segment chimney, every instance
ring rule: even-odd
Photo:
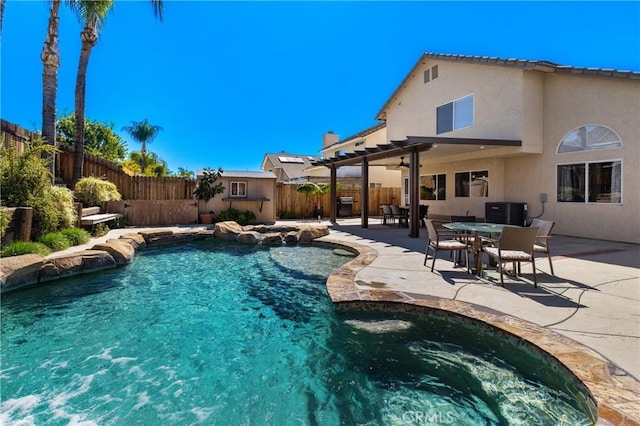
[[[323,140],[322,149],[326,148],[331,145],[337,143],[339,139],[339,135],[336,134],[332,131],[328,131],[327,133],[323,134]]]

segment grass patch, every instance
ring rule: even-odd
[[[44,244],[52,250],[57,251],[63,250],[70,247],[71,245],[70,241],[60,232],[51,232],[42,235],[39,241]]]
[[[3,247],[0,253],[0,257],[4,257],[17,256],[27,254],[37,254],[43,256],[49,255],[51,251],[49,247],[41,243],[37,242],[14,241],[10,243]]]
[[[78,245],[85,244],[89,242],[91,237],[90,233],[84,229],[80,228],[73,227],[71,228],[66,228],[61,230],[60,233],[65,236],[72,246]]]

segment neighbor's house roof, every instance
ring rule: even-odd
[[[276,175],[269,171],[223,171],[220,177],[227,178],[245,178],[268,179],[276,179]],[[203,169],[199,170],[198,169],[196,174],[198,177],[203,175]]]
[[[270,171],[223,171],[221,176],[224,178],[235,178],[256,179],[277,179],[276,175]]]
[[[351,142],[355,140],[361,139],[377,131],[386,127],[386,122],[382,122],[359,132],[341,140],[328,146],[323,148],[321,151],[325,151],[329,149],[334,148],[339,145],[345,144]]]
[[[311,163],[317,161],[323,157],[318,156],[293,154],[281,152],[282,153],[266,153],[261,166],[264,171],[269,166],[269,171],[272,171],[279,180],[283,180],[294,179],[306,176],[308,174],[304,171],[313,164]],[[268,160],[272,163],[268,166]]]
[[[393,100],[404,87],[408,81],[420,66],[427,60],[439,60],[468,63],[494,65],[518,68],[551,73],[563,73],[576,75],[606,77],[623,79],[636,80],[640,79],[640,72],[598,68],[574,67],[561,65],[548,61],[500,58],[496,57],[446,54],[427,53],[422,55],[395,90],[382,107],[376,116],[378,120],[386,120],[386,109]]]

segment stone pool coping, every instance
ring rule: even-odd
[[[629,376],[615,376],[610,373],[616,369],[615,365],[587,346],[553,331],[532,323],[480,305],[433,296],[390,290],[362,290],[357,288],[355,281],[357,273],[374,261],[378,255],[376,250],[353,242],[334,240],[324,237],[319,242],[330,246],[344,248],[357,254],[356,258],[348,262],[331,274],[327,280],[327,290],[332,301],[338,308],[356,303],[369,302],[398,306],[404,305],[416,308],[449,313],[469,320],[482,322],[510,335],[522,339],[557,361],[586,386],[597,406],[598,424],[605,425],[640,425],[640,382]]]

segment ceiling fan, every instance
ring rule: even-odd
[[[397,168],[404,167],[408,168],[410,167],[409,164],[404,162],[404,156],[400,156],[401,160],[399,164],[395,167]]]

